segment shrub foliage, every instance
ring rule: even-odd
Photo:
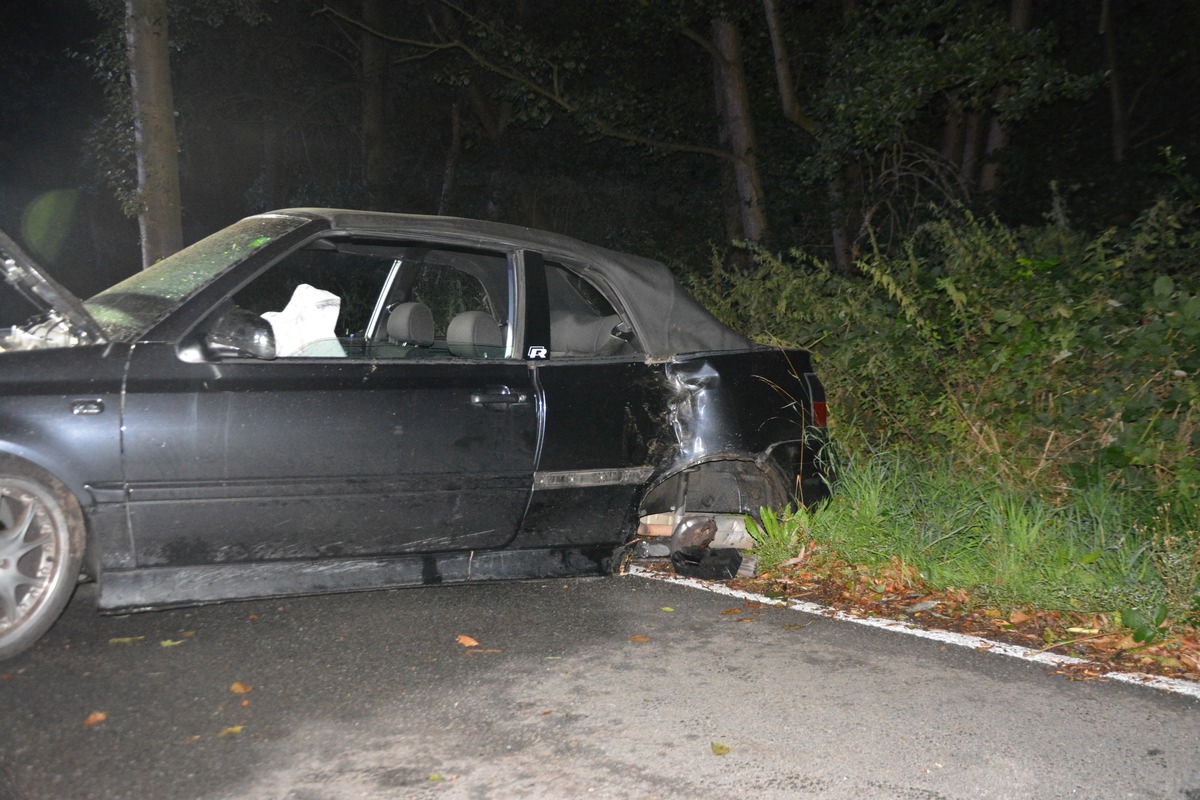
[[[709,275],[693,281],[692,290],[722,319],[759,339],[800,345],[814,350],[829,391],[838,447],[848,469],[886,453],[893,470],[896,457],[943,474],[958,488],[968,479],[992,507],[1037,508],[1039,514],[1070,505],[1072,515],[1098,492],[1123,510],[1120,546],[1084,543],[1064,556],[1089,568],[1104,560],[1087,553],[1117,551],[1126,564],[1123,577],[1145,586],[1146,571],[1166,579],[1176,612],[1182,614],[1195,591],[1196,573],[1179,575],[1200,551],[1196,509],[1200,501],[1200,298],[1192,281],[1200,272],[1200,201],[1186,194],[1158,201],[1129,227],[1088,234],[1073,228],[1058,200],[1043,226],[1014,229],[959,207],[938,213],[897,248],[870,247],[850,277],[800,249],[778,254],[751,247],[753,269],[740,270],[717,263]],[[1019,528],[1002,508],[996,524]],[[926,530],[943,547],[960,543]],[[1145,596],[1166,596],[1160,579]]]

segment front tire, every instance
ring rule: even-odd
[[[82,512],[74,495],[60,482],[40,469],[9,456],[0,458],[0,660],[14,656],[31,646],[53,625],[71,597],[79,575],[86,534]]]

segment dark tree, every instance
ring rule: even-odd
[[[175,115],[169,56],[167,0],[126,0],[126,31],[136,147],[139,203],[138,214],[141,237],[143,269],[182,248],[182,227]]]

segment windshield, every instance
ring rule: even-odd
[[[104,331],[110,341],[129,341],[139,335],[221,273],[244,260],[265,244],[307,223],[306,219],[284,216],[262,216],[245,219],[202,240],[86,300],[83,305]]]

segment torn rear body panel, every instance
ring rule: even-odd
[[[812,370],[808,352],[763,349],[747,353],[720,354],[702,359],[686,359],[668,365],[674,400],[669,413],[679,448],[676,461],[657,478],[644,497],[639,511],[641,534],[666,535],[694,516],[712,518],[718,527],[713,547],[752,547],[744,522],[746,515],[757,517],[763,508],[781,509],[790,504],[812,505],[827,496],[830,487],[823,471],[823,448],[826,441],[824,390]]]

